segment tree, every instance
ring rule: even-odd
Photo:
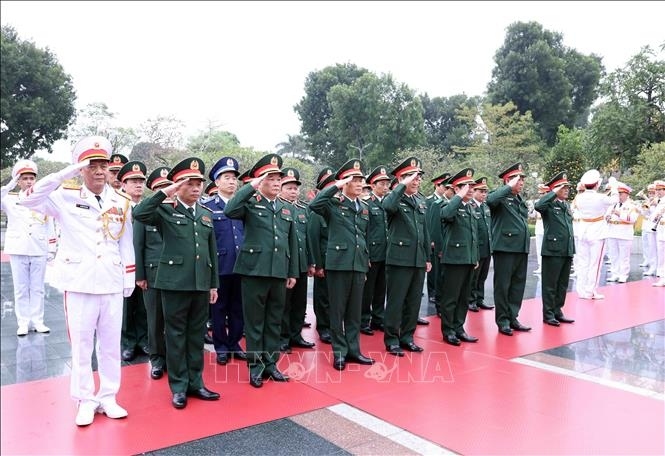
[[[102,102],[94,102],[88,104],[83,108],[79,110],[76,122],[71,127],[68,135],[73,145],[82,138],[88,136],[102,136],[107,138],[111,142],[114,152],[129,155],[138,139],[138,135],[133,128],[122,127],[117,125],[116,114],[110,111],[107,105]]]
[[[601,58],[595,55],[586,56],[562,45],[562,34],[545,30],[536,22],[517,22],[509,25],[503,45],[495,54],[495,67],[492,73],[492,79],[488,85],[488,101],[493,104],[503,104],[512,101],[524,115],[529,110],[539,128],[540,135],[550,146],[554,143],[559,125],[564,125],[569,128],[586,125],[588,109],[596,98],[596,92],[603,68],[601,64]]]
[[[659,59],[657,54],[647,46],[629,60],[624,67],[608,75],[602,83],[600,91],[604,101],[596,108],[589,128],[590,144],[594,165],[614,163],[614,171],[620,173],[627,171],[635,164],[638,155],[645,145],[665,141],[665,60]]]
[[[284,157],[288,156],[295,157],[305,161],[311,161],[312,156],[305,140],[302,135],[287,135],[287,141],[276,144],[276,153]]]
[[[544,169],[543,183],[553,176],[562,171],[566,171],[568,180],[573,184],[571,191],[573,197],[576,191],[575,185],[586,171],[591,168],[589,161],[585,152],[586,148],[585,146],[586,138],[584,130],[580,129],[569,129],[564,126],[560,126],[557,138],[557,142],[552,148],[548,154]]]
[[[632,173],[622,178],[622,180],[631,185],[635,192],[642,190],[646,190],[647,185],[658,179],[663,179],[664,170],[663,163],[665,163],[665,141],[660,143],[652,144],[648,146],[643,146],[636,159],[636,164],[632,169]]]
[[[37,48],[34,43],[20,39],[13,27],[3,26],[1,30],[0,45],[1,64],[0,69],[0,156],[5,167],[14,163],[19,159],[31,157],[36,150],[46,149],[50,154],[54,142],[64,137],[67,129],[75,114],[74,102],[76,97],[71,78],[64,70],[51,50]]]
[[[301,120],[301,132],[314,157],[324,163],[331,163],[340,146],[336,143],[329,129],[329,121],[332,116],[332,110],[329,104],[328,95],[331,88],[337,85],[348,85],[369,71],[352,64],[338,64],[324,68],[323,70],[311,72],[307,77],[305,83],[305,95],[298,104],[294,105],[294,110]]]
[[[471,120],[458,118],[457,110],[464,106],[472,108],[478,105],[480,101],[479,97],[468,97],[464,94],[456,95],[448,98],[444,97],[436,97],[431,99],[426,93],[420,97],[423,107],[424,125],[427,145],[436,150],[443,156],[451,153],[454,146],[463,147],[471,145],[472,135],[476,123]]]

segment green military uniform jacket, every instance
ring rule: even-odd
[[[441,208],[448,204],[449,200],[444,197],[435,200],[430,203],[427,210],[427,225],[431,242],[433,245],[433,251],[436,256],[440,257],[443,251],[443,240],[445,225],[442,224],[441,219]]]
[[[478,238],[478,215],[469,202],[464,206],[461,196],[455,195],[441,210],[441,221],[446,225],[446,229],[444,230],[442,263],[447,264],[471,265],[477,263],[479,259]]]
[[[535,203],[535,210],[541,214],[543,219],[544,231],[541,255],[547,256],[573,257],[575,251],[572,219],[572,212],[567,202],[557,200],[555,192],[549,192]]]
[[[491,212],[492,227],[491,231],[492,243],[492,251],[515,253],[529,253],[530,239],[527,220],[528,214],[528,209],[520,195],[513,195],[511,187],[507,185],[502,186],[488,194],[487,203],[490,208]]]
[[[490,256],[492,252],[491,243],[491,212],[487,204],[484,202],[479,205],[474,201],[476,205],[475,210],[478,216],[478,233],[479,257],[482,259]]]
[[[226,203],[225,213],[229,218],[243,219],[245,226],[245,237],[234,267],[234,273],[243,275],[252,276],[280,278],[298,278],[300,274],[299,270],[297,229],[295,224],[293,211],[280,200],[276,199],[274,209],[268,200],[247,183]]]
[[[162,248],[163,244],[162,237],[157,227],[151,225],[147,225],[135,219],[133,226],[133,240],[135,252],[136,275],[135,277],[136,281],[147,280],[150,287],[154,286],[154,280],[161,255]]]
[[[216,242],[210,210],[197,203],[194,217],[187,211],[184,206],[176,201],[165,202],[166,193],[159,190],[133,208],[134,218],[140,222],[158,227],[164,241],[154,287],[165,290],[190,291],[208,291],[219,286]]]
[[[387,220],[385,211],[380,200],[373,194],[366,200],[369,210],[369,225],[367,241],[369,252],[369,258],[371,262],[384,262],[386,258],[387,226]]]
[[[280,198],[281,200],[286,206],[291,208],[296,227],[296,232],[298,248],[298,252],[299,270],[300,274],[307,273],[309,264],[314,264],[312,260],[308,245],[307,237],[308,210],[306,205],[299,201],[292,203]]]
[[[426,219],[426,204],[423,198],[416,195],[414,200],[404,194],[406,188],[404,184],[399,184],[383,199],[383,206],[386,211],[388,222],[388,240],[386,258],[386,265],[413,267],[425,267],[430,258],[430,239]]]
[[[326,221],[329,228],[326,252],[326,270],[367,272],[369,268],[369,254],[366,242],[369,223],[369,209],[367,203],[357,198],[360,209],[356,209],[356,202],[349,199],[342,194],[336,195],[338,191],[336,186],[332,185],[317,194],[315,198],[310,202],[309,208],[323,217]]]

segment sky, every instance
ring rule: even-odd
[[[136,127],[151,117],[174,116],[185,123],[185,137],[207,130],[211,126],[236,134],[242,146],[271,152],[290,135],[300,134],[300,122],[293,108],[303,97],[305,80],[310,73],[338,63],[353,63],[378,75],[389,74],[418,93],[448,97],[456,94],[483,95],[491,78],[495,52],[502,46],[508,26],[515,22],[537,21],[547,30],[562,33],[564,45],[586,54],[599,54],[608,73],[622,66],[646,44],[657,50],[665,41],[665,2],[449,2],[384,1],[310,2],[151,2],[126,1],[118,2],[30,2],[2,0],[0,10],[2,25],[12,25],[21,39],[31,40],[40,48],[49,48],[72,79],[77,95],[77,109],[94,102],[104,102],[115,115],[118,126]],[[70,161],[70,141],[57,141],[53,154],[37,154],[61,161]]]

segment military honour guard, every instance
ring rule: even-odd
[[[486,202],[488,191],[487,177],[482,177],[475,180],[473,187],[473,198],[470,203],[477,213],[478,227],[478,235],[479,263],[478,268],[474,269],[471,281],[471,292],[469,300],[469,310],[478,313],[479,309],[490,310],[494,309],[493,305],[485,303],[485,283],[488,276],[491,259],[491,212]]]
[[[608,256],[611,262],[611,273],[607,279],[608,282],[626,283],[630,272],[630,259],[634,234],[634,226],[640,214],[639,209],[630,198],[631,188],[622,182],[617,182],[617,188],[619,201],[607,209],[605,216],[608,225],[607,246]]]
[[[658,180],[654,182],[655,188],[655,195],[657,202],[654,212],[651,219],[653,226],[652,230],[656,229],[656,244],[657,268],[656,273],[659,278],[660,279],[652,284],[654,286],[661,287],[665,286],[665,180]]]
[[[567,201],[570,189],[570,184],[567,179],[567,172],[560,172],[546,184],[550,190],[535,203],[535,210],[540,213],[543,221],[544,231],[542,249],[542,287],[543,321],[548,325],[557,327],[562,323],[574,323],[573,319],[566,317],[563,313],[570,272],[575,251],[575,246],[572,220],[573,218],[572,211]]]

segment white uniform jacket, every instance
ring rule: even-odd
[[[79,170],[71,166],[61,171],[45,177],[36,183],[21,204],[32,209],[54,217],[59,222],[60,232],[60,242],[54,264],[53,286],[65,291],[94,294],[123,293],[123,289],[135,289],[135,260],[133,244],[133,234],[130,199],[106,184],[102,196],[103,206],[101,210],[95,195],[84,186],[60,186],[64,180],[77,174]]]
[[[591,240],[597,240],[606,239],[608,235],[608,226],[605,219],[605,215],[608,208],[618,201],[618,195],[614,195],[610,196],[596,192],[595,190],[587,190],[578,194],[575,199],[577,211],[579,215],[579,220],[575,228],[579,231],[575,233],[580,239]]]
[[[56,238],[53,218],[37,212],[21,205],[19,203],[25,196],[24,192],[14,193],[9,193],[9,189],[7,185],[0,190],[1,208],[6,213],[8,222],[6,231],[4,252],[9,255],[46,256],[50,252],[55,252]]]
[[[632,240],[634,236],[634,226],[639,216],[639,209],[634,203],[634,202],[628,199],[624,204],[617,203],[609,207],[606,213],[606,218],[608,225],[608,238],[627,240]]]

